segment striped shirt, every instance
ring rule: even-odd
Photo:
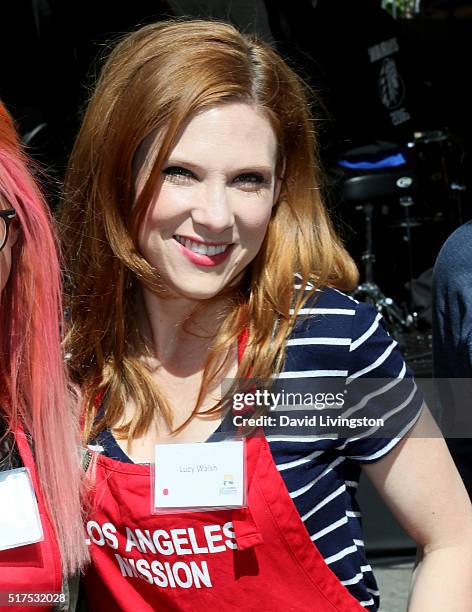
[[[290,383],[290,390],[301,389],[305,391],[326,389],[327,380],[336,381],[349,399],[334,416],[379,418],[384,420],[384,427],[368,424],[360,433],[357,428],[352,436],[349,430],[337,427],[326,428],[301,426],[292,428],[268,425],[264,427],[274,460],[311,539],[341,582],[362,605],[371,612],[378,609],[379,594],[375,579],[365,553],[360,510],[356,500],[361,464],[378,460],[392,449],[415,423],[421,410],[422,398],[393,338],[389,335],[381,317],[372,306],[358,302],[334,289],[326,288],[317,292],[298,314],[297,324],[287,342],[285,366],[277,378],[278,387]],[[130,461],[118,445],[109,431],[104,431],[95,442],[104,448],[104,454],[121,461]],[[290,417],[301,413],[288,411],[280,413]]]

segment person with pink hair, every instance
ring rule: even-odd
[[[0,609],[19,610],[26,604],[33,609],[68,609],[67,578],[77,573],[84,565],[88,557],[82,524],[81,497],[81,470],[75,413],[67,384],[60,344],[61,318],[62,314],[60,271],[56,242],[49,211],[28,168],[30,161],[22,149],[12,119],[0,102],[0,450]]]

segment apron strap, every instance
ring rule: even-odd
[[[233,511],[232,516],[232,521],[238,550],[243,550],[251,548],[258,545],[263,544],[263,540],[262,535],[259,530],[249,509],[250,508],[242,508]]]
[[[232,515],[233,526],[238,550],[244,550],[259,545],[263,543],[263,537],[252,515],[248,507],[233,510]],[[248,476],[248,490],[247,494],[249,499],[252,485],[252,480],[258,465],[262,449],[267,443],[261,429],[258,429],[254,434],[246,439],[246,455],[247,465],[246,473]]]

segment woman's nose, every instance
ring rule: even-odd
[[[204,226],[208,232],[218,234],[232,227],[234,223],[234,217],[229,195],[226,189],[226,185],[218,184],[213,184],[202,188],[198,196],[198,201],[195,201],[192,213],[193,220],[196,224]]]

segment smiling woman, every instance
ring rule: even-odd
[[[92,563],[83,581],[91,610],[229,610],[349,612],[378,610],[379,593],[364,551],[361,518],[355,495],[362,465],[424,554],[415,577],[411,611],[469,610],[471,601],[472,517],[465,491],[402,357],[375,309],[340,292],[356,284],[357,270],[333,230],[320,197],[315,129],[304,84],[270,47],[219,22],[188,21],[149,25],[124,38],[109,55],[89,104],[69,164],[62,207],[62,228],[70,274],[71,320],[67,338],[71,373],[84,395],[84,440],[89,446],[92,503],[87,525]],[[237,384],[224,394],[223,379],[247,377],[298,384],[289,391],[323,393],[324,402],[308,420],[296,418],[277,431],[270,417],[252,410],[247,394],[240,414],[254,416],[255,430],[238,432],[227,408]],[[325,407],[335,380],[348,396],[334,416]],[[353,381],[373,383],[377,377],[385,383],[356,400]],[[367,425],[368,431],[351,430],[351,421]],[[440,591],[436,575],[447,576]]]
[[[221,107],[204,110],[187,122],[163,169],[163,178],[141,224],[138,240],[140,251],[148,262],[156,268],[171,293],[194,300],[212,298],[227,286],[235,282],[260,250],[280,187],[280,179],[276,177],[276,163],[277,145],[275,134],[267,118],[255,107],[241,103],[232,103]],[[143,178],[139,175],[137,192]]]
[[[225,24],[191,21],[157,24],[136,31],[113,50],[101,74],[74,147],[67,172],[61,218],[63,238],[72,281],[69,305],[72,323],[68,335],[72,356],[69,362],[72,375],[85,391],[87,437],[111,427],[131,444],[155,426],[156,417],[167,432],[186,423],[192,429],[203,419],[190,420],[201,410],[215,405],[208,392],[225,374],[253,372],[254,376],[270,377],[283,363],[286,339],[295,322],[290,308],[300,308],[310,293],[294,290],[294,273],[299,273],[303,282],[349,288],[357,281],[357,269],[334,233],[319,195],[316,145],[305,85],[269,46],[244,37]],[[180,376],[167,375],[176,368],[192,374],[192,382],[178,406],[169,406]],[[251,350],[244,354],[238,368],[234,348],[238,337],[247,328]],[[96,420],[94,403],[98,389],[107,389],[107,407]],[[220,254],[201,253],[202,245],[211,246],[228,246]],[[217,409],[205,421],[207,430],[216,427]],[[157,370],[164,359],[168,367]],[[166,323],[159,321],[165,311]]]

